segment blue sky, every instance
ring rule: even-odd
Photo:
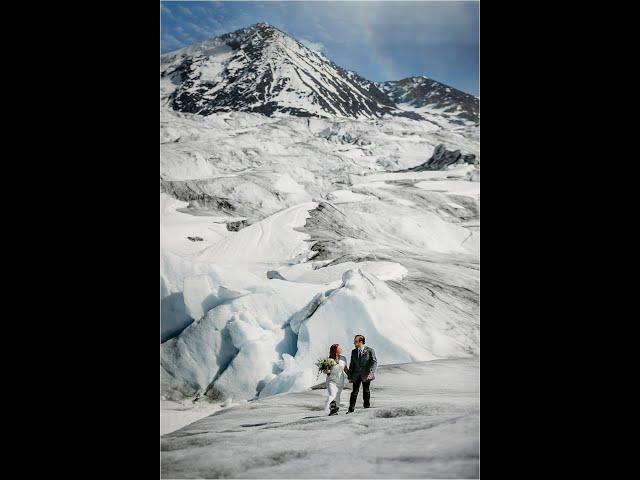
[[[414,75],[425,75],[474,95],[479,95],[479,2],[471,1],[393,1],[357,2],[299,1],[243,2],[161,1],[160,12],[161,25],[160,48],[163,53],[259,22],[268,22],[310,47],[320,50],[338,65],[357,72],[368,79],[378,81],[395,80]]]

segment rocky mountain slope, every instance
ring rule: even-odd
[[[319,53],[314,52],[273,26],[261,23],[161,56],[161,79],[165,80],[171,107],[178,111],[206,115],[218,112],[237,111],[255,112],[267,115],[284,114],[299,116],[337,116],[353,118],[376,118],[391,115],[420,118],[415,114],[397,109],[391,99],[372,82],[340,67]]]
[[[238,111],[255,112],[270,116],[285,114],[304,117],[381,118],[385,116],[398,116],[416,119],[430,119],[434,117],[460,125],[477,124],[479,120],[479,98],[424,76],[393,80],[382,83],[372,82],[351,71],[345,70],[320,53],[314,52],[280,30],[265,23],[259,23],[161,56],[161,87],[164,93],[164,100],[176,111],[206,115],[218,112]]]
[[[424,76],[417,76],[394,81],[388,81],[377,85],[398,106],[421,114],[427,118],[431,116],[442,117],[452,123],[463,125],[467,123],[477,124],[479,120],[479,98]]]

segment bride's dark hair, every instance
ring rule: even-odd
[[[337,349],[339,345],[340,344],[333,344],[330,348],[329,358],[331,358],[335,360],[337,360]]]

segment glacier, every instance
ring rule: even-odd
[[[404,168],[423,163],[443,137],[450,136],[452,147],[465,148],[473,141],[465,137],[457,144],[453,133],[435,130],[427,123],[398,118],[380,123],[375,146],[366,152],[341,138],[346,128],[355,136],[374,135],[357,121],[292,118],[273,119],[252,113],[233,112],[201,117],[188,116],[165,108],[162,131],[169,126],[170,155],[163,156],[165,143],[161,143],[161,265],[162,309],[161,394],[165,400],[188,405],[193,399],[219,406],[226,401],[259,398],[309,388],[316,379],[312,364],[334,342],[348,347],[355,333],[365,333],[384,364],[479,355],[479,194],[478,167],[465,165],[445,171],[395,173],[378,159],[386,153],[403,160],[396,166]],[[216,176],[200,169],[196,157],[184,172],[175,167],[175,143],[190,152],[192,144],[215,153]],[[243,219],[247,225],[235,232],[226,225]],[[327,131],[343,132],[327,140]],[[233,155],[220,155],[221,146]],[[195,236],[203,239],[195,243],[187,238]]]
[[[324,389],[308,389],[266,397],[250,402],[236,402],[161,438],[161,477],[170,478],[353,478],[355,469],[361,478],[479,478],[479,370],[477,359],[467,358],[384,365],[380,367],[373,398],[378,406],[350,415],[325,416],[322,411]],[[353,451],[360,452],[354,467]]]
[[[234,94],[215,95],[234,86],[227,75],[242,70],[237,51],[217,39],[161,57],[160,108],[160,360],[161,434],[176,433],[163,441],[166,472],[205,472],[212,465],[185,467],[189,453],[173,454],[181,431],[200,418],[223,419],[235,411],[317,396],[310,388],[319,381],[312,364],[334,343],[341,343],[348,354],[354,334],[364,334],[388,372],[404,372],[390,365],[433,365],[440,378],[448,378],[448,365],[461,365],[467,373],[474,370],[479,353],[480,166],[461,164],[439,171],[406,171],[427,161],[439,145],[480,157],[479,126],[448,105],[456,99],[443,90],[439,104],[387,102],[371,88],[407,99],[409,84],[377,87],[307,52],[306,47],[275,34],[282,44],[249,36],[252,49],[270,48],[251,60],[254,72],[284,80],[298,71],[309,82],[321,82],[327,87],[313,91],[330,105],[352,96],[362,103],[350,110],[343,104],[329,111],[324,103],[312,101],[304,81],[276,91],[265,90],[271,97],[243,102],[240,108],[208,101],[227,102]],[[176,108],[176,96],[187,92],[198,111]],[[245,88],[254,89],[257,76],[242,76]],[[246,32],[237,32],[224,42],[244,42]],[[268,113],[261,108],[272,100],[279,106]],[[431,367],[417,367],[409,376],[431,371]],[[420,117],[397,115],[398,111],[420,113]],[[461,459],[462,473],[474,467]],[[477,427],[473,416],[463,428]],[[415,411],[425,413],[430,408],[420,404]],[[201,97],[196,94],[200,87],[210,89]],[[416,89],[430,83],[416,79]],[[312,57],[312,69],[304,61]]]

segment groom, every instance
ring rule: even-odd
[[[377,361],[374,349],[365,345],[365,337],[362,335],[356,335],[354,339],[354,350],[352,351],[350,364],[347,373],[349,383],[353,383],[352,392],[350,398],[350,404],[347,413],[353,413],[355,406],[361,383],[363,387],[363,398],[364,408],[370,408],[370,383],[375,377],[375,372],[377,368]]]

